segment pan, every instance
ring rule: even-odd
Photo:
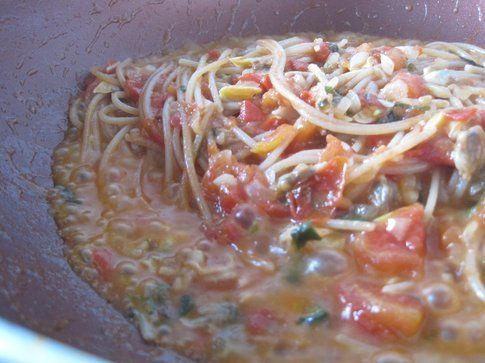
[[[167,350],[144,343],[135,328],[72,271],[63,256],[63,243],[58,235],[45,198],[48,190],[53,186],[50,167],[52,151],[62,139],[66,124],[66,111],[69,98],[78,91],[80,82],[91,65],[100,64],[112,58],[119,59],[177,48],[189,42],[208,42],[228,35],[239,36],[325,30],[352,31],[392,37],[462,41],[483,45],[485,37],[483,18],[484,9],[482,0],[450,1],[330,0],[326,1],[236,0],[219,1],[189,0],[185,1],[155,0],[33,1],[3,0],[0,5],[0,252],[0,316],[65,343],[105,358],[120,361],[150,361],[183,362],[188,360]]]

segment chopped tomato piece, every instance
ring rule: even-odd
[[[172,127],[177,128],[181,128],[181,117],[179,112],[175,112],[177,113],[172,114],[170,118],[170,123]]]
[[[393,136],[394,135],[368,135],[370,136],[366,136],[365,141],[366,146],[373,148],[376,148],[381,146],[386,145],[390,142]]]
[[[412,205],[395,210],[376,222],[378,226],[372,231],[367,231],[359,233],[353,236],[353,241],[352,245],[356,261],[362,266],[366,267],[370,267],[374,270],[389,275],[399,275],[414,276],[422,273],[424,267],[425,241],[424,211],[422,205],[417,203]]]
[[[341,315],[343,319],[351,322],[373,336],[387,341],[394,340],[405,337],[411,337],[417,334],[420,329],[424,319],[424,309],[421,303],[415,298],[411,296],[402,294],[393,294],[383,293],[377,286],[361,282],[345,281],[339,285],[339,300],[343,307]]]
[[[297,130],[297,134],[292,142],[285,151],[287,153],[293,153],[316,146],[313,144],[318,144],[318,141],[323,141],[323,139],[319,133],[317,126],[307,121],[305,121],[297,126],[295,126]]]
[[[373,107],[375,107],[382,110],[386,108],[379,100],[376,94],[372,93],[366,93],[365,89],[362,89],[358,91],[358,93],[359,99],[361,103],[362,108]]]
[[[263,91],[267,91],[273,88],[273,86],[270,78],[268,74],[264,76],[260,83],[260,85],[263,89]]]
[[[309,63],[296,59],[292,59],[287,61],[286,66],[285,68],[290,71],[307,71],[308,69]]]
[[[207,52],[208,55],[208,59],[211,60],[215,60],[219,58],[221,54],[221,52],[217,49],[211,49]]]
[[[393,61],[394,65],[394,70],[396,71],[405,67],[407,63],[407,58],[404,52],[397,48],[388,46],[384,46],[375,49],[371,51],[373,57],[380,61],[381,53],[387,56]]]
[[[118,61],[114,59],[110,59],[104,67],[103,69],[103,73],[110,74],[114,74],[116,71],[116,66],[118,62]]]
[[[426,88],[424,80],[421,76],[407,72],[402,71],[397,74],[391,81],[391,83],[398,80],[402,81],[406,84],[408,88],[407,93],[409,98],[418,98],[427,94],[428,94],[427,88]]]
[[[337,157],[327,162],[325,166],[308,179],[300,183],[293,189],[287,193],[287,198],[290,203],[290,208],[293,218],[300,220],[311,220],[317,224],[322,223],[332,215],[335,210],[338,203],[342,197],[347,159],[342,157]]]
[[[265,115],[258,106],[253,103],[253,102],[246,100],[241,103],[241,107],[239,117],[240,120],[246,122],[260,122],[264,120],[266,116]]]
[[[314,46],[314,50],[315,54],[314,53],[314,58],[316,62],[325,62],[330,54],[331,53],[330,46],[328,42],[323,42]]]
[[[329,134],[326,138],[326,146],[322,154],[321,159],[323,161],[329,161],[337,157],[343,157],[347,158],[351,156],[353,152],[349,145],[343,142],[333,135]]]
[[[248,81],[258,83],[263,91],[265,92],[272,88],[272,84],[269,75],[264,75],[260,73],[248,73],[241,75],[239,78],[240,81]]]
[[[260,127],[264,130],[267,131],[275,129],[279,126],[285,123],[286,123],[286,121],[280,118],[273,116],[269,116],[261,125]]]
[[[126,90],[128,97],[134,101],[138,101],[139,97],[142,92],[144,86],[150,75],[132,70],[128,70],[126,76]]]
[[[277,195],[275,191],[269,188],[267,180],[262,171],[258,169],[251,180],[245,187],[245,191],[252,203],[253,203],[265,214],[272,217],[288,217],[290,213],[288,206],[277,200]]]
[[[209,100],[213,100],[211,91],[207,79],[203,79],[201,82],[201,87],[202,95]]]
[[[259,84],[262,80],[264,76],[262,75],[264,74],[256,73],[244,73],[246,74],[242,74],[239,78],[240,81],[245,81],[254,82]]]
[[[256,166],[248,165],[240,163],[231,155],[226,152],[220,152],[209,159],[209,167],[202,180],[202,185],[205,196],[214,204],[215,209],[218,214],[225,215],[229,214],[237,204],[244,202],[247,198],[245,194],[243,186],[249,182],[253,176],[257,168]],[[235,183],[229,184],[228,183],[217,185],[214,182],[215,179],[224,174],[228,174],[236,178]]]
[[[454,166],[454,162],[451,155],[454,147],[454,143],[444,134],[438,134],[427,141],[419,145],[415,148],[411,150],[406,153],[407,156],[414,157],[419,159],[430,163],[434,165]]]
[[[485,110],[478,109],[474,107],[465,107],[467,108],[449,110],[445,112],[445,116],[455,121],[469,122],[473,124],[482,125],[480,126],[485,127]]]
[[[140,121],[142,128],[146,133],[148,138],[160,145],[163,146],[164,142],[163,138],[163,134],[160,126],[156,119],[151,119],[145,118],[140,120]]]
[[[101,279],[106,281],[111,279],[113,274],[116,262],[115,256],[114,256],[113,252],[105,248],[97,248],[92,251],[93,266],[97,271]]]
[[[94,75],[90,74],[85,78],[84,83],[84,96],[85,100],[92,96],[94,90],[100,82]]]
[[[268,136],[264,138],[260,142],[256,143],[250,151],[254,153],[263,156],[267,154],[275,149],[279,146],[286,140],[291,139],[295,136],[296,132],[295,128],[291,125],[286,124],[282,124]]]
[[[300,99],[313,106],[315,105],[315,100],[311,92],[307,90],[304,90],[300,92]]]
[[[158,111],[162,110],[164,104],[167,97],[165,94],[161,94],[160,92],[154,92],[151,97],[151,107],[156,110]]]
[[[209,168],[202,180],[202,185],[204,194],[210,202],[212,202],[217,213],[225,218],[234,211],[237,206],[246,203],[254,204],[260,211],[269,216],[279,217],[288,216],[289,214],[288,208],[276,199],[276,193],[270,189],[266,178],[261,170],[255,165],[249,165],[240,163],[233,157],[221,151],[209,160]],[[228,174],[234,177],[231,183],[222,183],[218,186],[214,182],[215,179],[224,174]],[[221,230],[223,235],[238,232],[238,228],[234,228],[224,231],[226,225],[221,226],[217,226],[216,229]]]
[[[246,330],[252,335],[262,335],[268,333],[269,329],[275,322],[275,318],[270,310],[264,308],[259,310],[246,314]]]

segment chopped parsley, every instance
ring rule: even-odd
[[[429,111],[428,110],[431,108],[428,106],[415,106],[400,102],[397,102],[394,104],[394,108],[399,107],[397,108],[402,108],[408,110]]]
[[[194,309],[195,305],[193,298],[189,295],[184,295],[180,297],[180,302],[178,310],[178,315],[182,317],[188,315]]]
[[[185,85],[181,85],[179,88],[180,91],[182,92],[186,92],[186,86]]]
[[[329,318],[329,313],[325,310],[321,308],[317,308],[317,309],[310,313],[305,315],[300,316],[296,322],[299,325],[312,325],[324,322],[328,320]]]
[[[407,70],[411,72],[412,72],[416,71],[416,67],[414,63],[408,63],[407,66]]]
[[[75,194],[69,187],[62,185],[56,185],[55,188],[59,191],[60,195],[64,200],[66,203],[75,204],[81,204],[83,203],[79,200],[78,200]]]
[[[309,221],[301,224],[291,231],[292,240],[296,248],[299,249],[303,248],[308,241],[313,240],[320,240],[321,238],[317,231],[313,227],[312,223]]]
[[[329,86],[325,86],[325,91],[329,94],[331,94],[335,96],[335,95],[339,95],[337,91],[336,91],[334,87]]]
[[[169,286],[163,283],[159,283],[152,290],[145,295],[139,295],[131,296],[131,300],[137,309],[149,315],[156,316],[160,319],[168,319],[168,294]]]

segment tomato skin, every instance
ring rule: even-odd
[[[323,222],[332,215],[335,210],[338,203],[342,196],[345,176],[346,164],[346,158],[341,157],[337,157],[328,161],[327,165],[310,178],[299,184],[293,189],[287,193],[287,199],[289,200],[292,217],[297,220],[311,220],[318,225]]]
[[[158,121],[157,123],[156,119],[151,119],[145,118],[140,120],[141,125],[143,130],[147,133],[148,138],[161,146],[165,145],[164,144],[163,134],[160,127]]]
[[[280,118],[274,116],[270,116],[266,118],[266,119],[260,126],[262,130],[267,131],[275,129],[286,122],[286,121]]]
[[[426,88],[424,80],[421,76],[407,72],[401,71],[390,81],[392,82],[398,80],[404,81],[408,87],[408,98],[418,98],[428,94],[427,88]]]
[[[170,118],[170,123],[172,127],[177,128],[181,128],[181,117],[179,112],[175,112],[177,113],[172,114]]]
[[[266,74],[260,82],[260,85],[263,89],[263,91],[267,91],[273,88],[273,86],[270,78],[268,74]]]
[[[258,106],[252,102],[248,100],[246,100],[241,103],[241,107],[239,117],[240,120],[244,122],[262,122],[266,117],[266,116]]]
[[[394,47],[385,46],[377,48],[371,51],[371,55],[375,58],[380,61],[381,53],[387,56],[393,61],[394,65],[394,70],[396,71],[405,67],[407,62],[407,58],[405,54],[399,49]]]
[[[454,167],[454,162],[451,155],[454,147],[454,143],[444,134],[438,134],[433,137],[425,142],[419,145],[415,148],[411,150],[406,153],[407,156],[417,158],[423,161],[428,162],[434,165],[449,166]]]
[[[259,73],[246,73],[239,76],[238,80],[241,81],[245,81],[254,82],[259,84],[262,80],[263,79],[263,75]]]
[[[356,261],[360,265],[364,267],[371,267],[374,271],[391,276],[413,276],[421,274],[424,268],[425,240],[424,208],[418,203],[395,210],[388,215],[385,221],[376,221],[377,225],[375,230],[361,232],[353,236],[352,247]]]
[[[101,279],[105,281],[110,280],[113,276],[115,265],[115,257],[113,253],[109,250],[105,248],[95,248],[92,253],[93,264],[94,268],[98,271],[98,274]]]
[[[238,79],[241,81],[248,81],[258,83],[264,93],[265,92],[272,88],[273,88],[269,75],[264,75],[260,73],[248,73],[241,75]]]
[[[244,238],[246,232],[232,219],[220,219],[210,225],[205,224],[203,229],[207,237],[214,240],[218,243],[222,245],[228,245],[232,243],[236,243]]]
[[[286,62],[286,70],[291,71],[307,71],[308,69],[309,63],[307,63],[307,62],[295,59],[291,59]]]
[[[116,67],[115,65],[119,62],[115,59],[110,59],[106,64],[103,69],[102,72],[108,74],[112,74],[116,73]]]
[[[477,109],[474,107],[469,107],[461,109],[456,109],[448,110],[445,112],[445,116],[455,121],[467,121],[473,118],[477,113]]]
[[[338,285],[338,298],[342,308],[342,318],[350,322],[364,331],[383,341],[394,341],[403,338],[410,338],[418,333],[424,320],[424,309],[421,303],[416,299],[408,295],[400,294],[391,294],[383,293],[378,286],[368,283],[352,281],[344,281]]]
[[[304,91],[301,91],[299,96],[300,98],[301,99],[307,103],[313,106],[315,105],[315,101],[313,96],[310,91],[306,90],[302,90]]]
[[[94,75],[90,74],[85,78],[84,82],[84,99],[86,100],[90,98],[93,94],[94,89],[98,86],[100,82]]]
[[[210,49],[207,53],[209,61],[210,60],[216,60],[220,57],[221,53],[218,49]]]
[[[315,45],[314,49],[315,55],[314,53],[314,58],[316,62],[325,62],[330,54],[331,53],[330,46],[328,42],[323,42],[316,45]]]
[[[479,126],[485,127],[485,110],[479,109],[471,106],[461,109],[455,109],[449,110],[445,112],[445,116],[450,119],[454,121],[468,122],[472,124],[481,125]]]
[[[133,71],[128,71],[126,75],[126,90],[128,97],[134,101],[138,101],[139,97],[142,92],[144,86],[149,77],[148,75]]]
[[[365,142],[366,146],[373,148],[377,148],[381,146],[386,145],[391,141],[392,137],[392,135],[370,135],[366,137]]]
[[[293,153],[310,148],[317,147],[323,147],[322,143],[323,139],[319,133],[317,127],[313,124],[307,121],[305,121],[297,127],[297,134],[294,139],[288,147],[285,152],[290,154]]]
[[[262,309],[247,313],[246,316],[246,329],[250,335],[263,335],[269,332],[270,326],[274,324],[275,318],[272,313],[269,309],[262,308]]]
[[[365,89],[362,89],[358,91],[358,96],[362,106],[362,108],[370,107],[373,106],[378,108],[379,109],[386,109],[386,107],[381,103],[376,95],[372,93],[366,93]]]
[[[167,95],[163,94],[162,94],[159,92],[154,92],[151,97],[151,106],[154,110],[159,111],[161,111],[165,102],[167,98]]]

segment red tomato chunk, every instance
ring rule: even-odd
[[[378,286],[373,285],[360,282],[349,282],[340,283],[338,296],[342,307],[342,319],[349,321],[366,332],[382,340],[389,341],[404,337],[412,337],[418,333],[424,320],[424,309],[422,305],[418,300],[411,296],[402,294],[393,294],[383,293]]]
[[[422,205],[418,204],[412,205],[398,209],[390,213],[386,216],[384,221],[378,221],[376,229],[371,231],[362,232],[354,236],[352,245],[356,260],[362,267],[370,267],[371,269],[387,275],[398,275],[415,276],[421,274],[424,266],[425,244],[425,236],[424,213]]]

